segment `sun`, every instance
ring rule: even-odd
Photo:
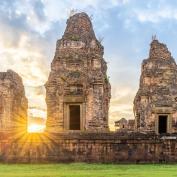
[[[45,126],[45,125],[32,124],[28,126],[28,133],[40,133],[44,132]]]

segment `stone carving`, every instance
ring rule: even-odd
[[[25,96],[24,86],[23,85],[21,77],[18,74],[11,70],[6,71],[8,72],[0,72],[0,130],[3,131],[15,131],[26,132],[27,128],[27,113],[28,105],[27,100]]]
[[[159,134],[162,124],[164,127],[163,133],[171,133],[177,131],[176,121],[177,123],[177,104],[176,100],[177,94],[177,67],[175,62],[167,48],[165,44],[160,43],[157,39],[154,39],[151,44],[149,55],[149,58],[143,61],[142,65],[139,89],[134,100],[134,111],[136,119],[136,128],[141,131],[154,131]],[[161,123],[160,115],[162,119]]]
[[[55,55],[51,65],[51,71],[47,82],[45,86],[46,88],[46,94],[47,112],[48,116],[46,125],[48,131],[55,132],[65,130],[69,130],[70,118],[71,114],[69,112],[68,106],[75,104],[80,105],[80,130],[108,130],[108,111],[110,99],[110,86],[109,81],[106,74],[107,69],[107,65],[103,57],[103,47],[100,43],[96,38],[93,30],[91,21],[86,13],[77,13],[69,18],[67,21],[67,26],[62,39],[58,40],[57,42]]]

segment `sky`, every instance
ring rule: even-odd
[[[84,0],[0,0],[0,71],[4,71],[11,69],[17,72],[23,79],[25,90],[29,103],[29,114],[34,116],[46,118],[45,88],[44,85],[47,81],[50,70],[50,64],[53,60],[57,39],[60,39],[66,27],[66,21],[72,9],[78,12],[86,12],[91,17],[95,33],[98,39],[103,39],[102,43],[104,47],[104,57],[108,64],[108,75],[110,79],[112,90],[112,95],[109,114],[109,122],[112,129],[115,121],[123,117],[130,119],[134,118],[133,111],[133,100],[138,89],[142,60],[148,58],[149,46],[151,41],[152,35],[156,35],[158,40],[166,44],[171,52],[173,57],[177,59],[177,1],[173,0]]]

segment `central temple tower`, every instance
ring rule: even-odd
[[[66,130],[89,130],[104,131],[108,130],[108,113],[110,98],[110,84],[106,73],[107,69],[107,65],[103,57],[103,47],[100,42],[96,39],[90,19],[86,13],[77,13],[69,18],[67,21],[67,26],[62,39],[58,40],[57,42],[55,55],[51,65],[51,70],[48,81],[45,86],[46,88],[46,93],[47,113],[48,115],[46,127],[47,131],[52,132],[56,132]]]

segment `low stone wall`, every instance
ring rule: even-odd
[[[162,137],[151,134],[146,135],[142,134],[131,133],[127,134],[115,133],[90,133],[70,132],[66,133],[62,132],[64,133],[50,134],[45,133],[41,134],[21,134],[17,135],[9,134],[0,134],[0,162],[25,163],[36,163],[43,162],[41,163],[58,162],[90,162],[113,163],[148,163],[171,162],[177,162],[177,135],[170,135]]]

